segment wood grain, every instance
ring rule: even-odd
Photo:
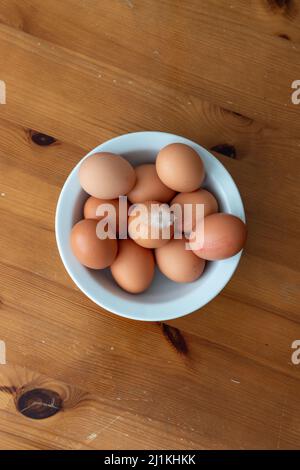
[[[300,336],[299,295],[299,191],[300,107],[291,103],[291,82],[300,77],[300,2],[249,1],[109,0],[53,0],[42,3],[36,0],[0,0],[0,79],[7,83],[7,105],[0,105],[0,339],[6,343],[7,365],[0,365],[0,446],[4,449],[201,449],[300,448],[300,398],[299,367],[291,363],[291,343]],[[245,204],[250,235],[244,257],[234,277],[219,296],[200,311],[166,324],[147,324],[120,319],[92,304],[74,285],[63,268],[55,245],[54,216],[57,199],[65,178],[86,151],[110,137],[129,131],[158,129],[188,136],[214,152],[236,180]],[[50,410],[56,413],[44,419],[36,419]]]

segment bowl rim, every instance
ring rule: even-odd
[[[76,274],[70,267],[65,256],[63,244],[61,238],[60,224],[65,196],[70,182],[79,168],[83,160],[95,153],[100,152],[102,146],[106,146],[124,139],[145,136],[155,138],[155,135],[159,134],[171,139],[184,141],[187,145],[191,145],[209,154],[213,160],[215,165],[225,173],[235,192],[235,196],[239,211],[239,217],[245,222],[245,212],[241,196],[237,186],[231,175],[222,163],[209,151],[200,145],[193,141],[184,137],[175,134],[158,131],[138,131],[117,136],[105,141],[90,151],[76,164],[67,177],[59,195],[55,215],[55,233],[58,250],[62,261],[65,268],[75,285],[91,300],[96,304],[107,311],[120,316],[131,319],[145,321],[165,321],[181,317],[189,314],[201,308],[212,300],[220,293],[230,280],[234,273],[239,263],[243,250],[234,256],[226,260],[219,261],[220,264],[226,262],[226,275],[223,276],[222,282],[219,281],[216,289],[209,293],[208,292],[202,297],[200,302],[195,295],[193,303],[189,298],[189,303],[185,308],[182,304],[178,306],[177,301],[173,301],[174,307],[176,302],[176,313],[168,313],[171,308],[167,305],[157,304],[151,304],[154,313],[150,312],[148,303],[142,304],[123,300],[121,309],[116,306],[115,295],[106,291],[106,295],[100,300],[91,295]],[[138,307],[134,312],[134,305],[138,305]],[[145,315],[145,309],[149,314],[149,316]]]

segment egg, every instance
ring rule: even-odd
[[[197,152],[189,146],[181,143],[174,143],[166,146],[158,153],[156,161],[156,168],[158,176],[165,185],[177,192],[190,192],[198,189],[203,181],[205,174],[203,162]]]
[[[81,186],[89,195],[102,199],[115,199],[122,195],[126,195],[134,186],[136,179],[136,175],[134,169],[128,161],[124,158],[122,156],[110,153],[96,153],[85,159],[82,163],[79,170],[79,178]]]
[[[85,266],[92,269],[102,269],[111,265],[117,255],[118,245],[116,239],[99,239],[96,232],[98,221],[93,219],[84,219],[79,222],[72,228],[70,240],[72,250],[77,259]]]
[[[205,217],[218,211],[218,203],[215,197],[208,191],[204,189],[199,189],[199,190],[187,193],[181,193],[177,194],[170,204],[172,209],[173,204],[179,204],[182,212],[182,216],[183,222],[182,226],[186,234],[188,234],[194,229],[199,218],[197,214],[197,204],[203,205],[203,212],[201,210],[200,219],[203,213]],[[187,207],[183,207],[187,204],[191,205],[191,211],[189,211]]]
[[[129,293],[136,294],[143,292],[150,286],[154,276],[154,269],[155,265],[153,252],[138,245],[133,241],[129,239],[119,240],[119,251],[117,256],[110,269],[113,277],[119,286]]]
[[[218,213],[207,216],[202,223],[195,231],[193,231],[190,238],[192,247],[195,254],[200,257],[207,260],[219,260],[231,257],[239,252],[243,247],[246,241],[247,233],[246,226],[242,220],[235,216],[223,213]],[[203,230],[203,242],[201,245],[201,230]],[[197,235],[200,240],[200,243],[197,242]]]
[[[120,206],[119,199],[114,199],[110,200],[100,199],[90,196],[86,201],[84,205],[84,218],[89,219],[95,219],[100,220],[106,217],[110,224],[114,227],[114,218],[115,216],[116,229],[116,233],[118,233],[120,223],[127,226],[128,208],[127,200],[124,205],[120,212]],[[112,208],[111,212],[105,210],[103,215],[97,215],[97,210],[102,204],[103,210],[106,204],[110,204],[113,206],[114,210]]]
[[[137,203],[146,201],[151,200],[157,200],[161,202],[168,202],[174,197],[176,193],[171,189],[166,186],[158,177],[155,164],[149,164],[141,164],[135,168],[136,176],[136,181],[135,185],[131,191],[127,195],[128,199],[133,203]]]
[[[147,201],[145,202],[132,205],[129,210],[128,229],[129,236],[139,245],[145,248],[157,248],[167,243],[173,237],[173,218],[168,205],[167,204],[163,204],[157,201]]]
[[[157,264],[160,270],[166,277],[175,282],[180,283],[192,282],[199,278],[202,274],[205,266],[205,261],[194,254],[193,251],[186,249],[186,245],[188,245],[188,241],[185,239],[174,239],[165,245],[155,250],[155,255]]]

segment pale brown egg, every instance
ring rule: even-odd
[[[207,216],[202,223],[205,225],[201,225],[192,233],[190,238],[192,247],[195,254],[200,257],[207,260],[219,260],[231,257],[239,252],[243,247],[246,241],[247,231],[245,223],[237,217],[229,214],[222,213],[218,213]],[[196,236],[201,240],[201,235],[197,230],[203,230],[203,244],[197,243]]]
[[[155,250],[155,255],[157,264],[160,270],[166,277],[175,282],[181,283],[192,282],[199,278],[202,274],[205,266],[205,261],[194,254],[193,251],[186,249],[187,239],[173,239],[167,244]]]
[[[172,200],[170,204],[172,209],[173,204],[179,204],[182,212],[182,218],[183,222],[182,227],[184,229],[185,233],[189,234],[196,226],[197,220],[201,220],[203,213],[205,217],[213,213],[218,212],[218,203],[215,197],[208,191],[204,189],[200,189],[194,192],[186,193],[180,193]],[[197,213],[197,205],[203,205],[203,212],[201,210],[199,216]],[[189,209],[186,205],[191,205]]]
[[[174,143],[166,146],[159,152],[156,161],[156,169],[159,177],[165,185],[177,192],[190,192],[198,189],[203,181],[205,174],[203,162],[197,152],[189,146],[181,143]]]
[[[145,248],[156,248],[164,245],[173,237],[173,218],[168,205],[167,204],[163,204],[157,201],[147,201],[145,202],[132,205],[129,210],[128,229],[129,236],[139,245]]]
[[[98,221],[93,219],[84,219],[79,222],[72,228],[70,240],[73,253],[80,262],[80,263],[89,268],[96,269],[102,269],[111,265],[117,255],[118,245],[116,239],[99,239],[96,232]]]
[[[124,290],[133,294],[137,294],[146,290],[150,285],[154,276],[154,270],[155,264],[152,250],[148,250],[138,245],[130,239],[119,240],[119,249],[118,254],[110,269],[113,277],[119,286],[124,289]]]
[[[119,155],[108,153],[99,153],[92,155],[83,161],[79,170],[79,178],[81,186],[89,195],[102,199],[115,199],[122,195],[126,195],[134,186],[136,178],[135,171],[129,162],[124,158]]]
[[[157,173],[155,164],[149,164],[141,164],[135,168],[136,176],[136,181],[135,185],[131,191],[127,195],[128,199],[133,203],[137,203],[152,200],[156,200],[162,202],[167,202],[171,200],[175,195],[175,191],[165,186],[158,176]]]
[[[114,219],[115,217],[116,233],[118,233],[119,229],[119,221],[124,224],[128,216],[128,206],[127,201],[120,213],[119,208],[119,199],[105,200],[107,199],[99,199],[92,196],[86,200],[84,207],[84,218],[89,219],[95,219],[100,220],[106,217],[109,222],[114,226]],[[102,215],[97,215],[97,208],[99,213],[100,206],[102,206],[104,214]],[[112,204],[112,209],[104,210],[108,204]]]

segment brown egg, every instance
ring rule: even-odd
[[[205,261],[194,254],[193,251],[186,249],[187,239],[173,239],[167,244],[155,250],[155,255],[157,264],[161,272],[172,281],[180,283],[192,282],[199,278],[203,272],[205,265]]]
[[[159,177],[165,185],[177,192],[190,192],[198,189],[203,181],[205,174],[203,162],[197,152],[192,148],[184,144],[179,143],[175,143],[166,146],[159,152],[156,161],[156,169]]]
[[[180,193],[171,201],[170,205],[176,204],[180,205],[182,211],[183,223],[183,228],[185,232],[189,234],[193,229],[196,225],[197,220],[197,216],[196,205],[204,204],[204,217],[209,215],[218,211],[218,204],[216,198],[208,191],[204,189],[200,189],[194,192],[186,193]],[[191,212],[191,218],[189,218],[190,213],[187,208],[183,208],[186,203],[192,205]]]
[[[107,238],[102,240],[97,237],[96,230],[98,221],[93,219],[84,219],[79,222],[72,228],[71,235],[71,247],[74,254],[81,264],[92,269],[102,269],[110,266],[116,256],[118,247],[116,239],[111,239]]]
[[[128,161],[119,155],[108,153],[97,153],[84,160],[79,169],[79,179],[82,187],[89,195],[102,199],[115,199],[122,195],[126,195],[133,187],[135,183],[136,177],[134,169]]]
[[[145,248],[157,248],[167,243],[173,237],[173,219],[168,204],[163,204],[157,201],[145,201],[147,202],[135,204],[130,207],[128,223],[128,231],[129,235],[136,243]]]
[[[113,199],[111,200],[99,199],[92,196],[87,199],[87,200],[84,206],[84,218],[89,219],[95,219],[100,220],[105,217],[111,221],[112,227],[114,224],[114,215],[116,215],[116,231],[118,234],[120,217],[119,208],[119,199]],[[115,212],[111,212],[105,211],[104,215],[100,216],[96,214],[98,208],[102,205],[106,205],[111,204],[114,208]],[[121,223],[124,223],[128,216],[128,206],[127,201],[123,209],[125,210],[121,212]]]
[[[235,216],[223,213],[211,214],[203,220],[203,226],[199,225],[198,230],[204,229],[203,230],[204,239],[202,248],[195,239],[198,231],[192,232],[190,239],[192,243],[191,245],[195,254],[200,257],[207,260],[219,260],[231,257],[239,252],[243,247],[245,243],[247,235],[247,231],[246,226],[242,220]]]
[[[163,183],[158,177],[155,164],[143,164],[135,167],[136,177],[136,183],[132,190],[127,194],[128,199],[133,203],[137,203],[152,200],[156,200],[162,202],[167,202],[171,200],[175,195],[175,191],[174,191],[163,184]]]
[[[153,252],[138,245],[130,239],[119,240],[119,251],[117,257],[111,266],[111,272],[113,277],[119,286],[128,292],[135,294],[145,291],[150,285],[154,276],[154,268],[155,266]]]

